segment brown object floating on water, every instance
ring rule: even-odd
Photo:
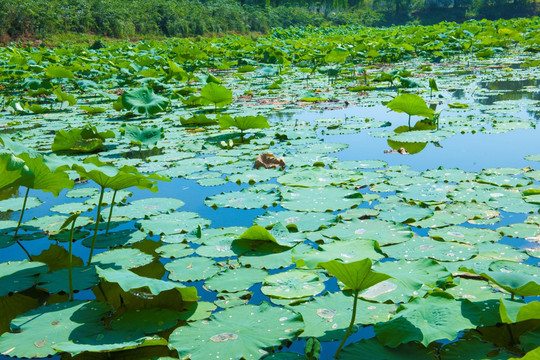
[[[283,158],[278,158],[273,155],[274,154],[268,153],[261,153],[256,159],[253,168],[258,169],[262,167],[267,168],[265,169],[272,168],[284,168],[286,164]]]
[[[398,153],[403,155],[407,155],[409,154],[407,150],[404,148],[402,147],[398,149],[384,150],[384,153]]]

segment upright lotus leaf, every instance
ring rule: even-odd
[[[354,298],[352,315],[350,324],[334,356],[336,358],[338,357],[341,350],[351,332],[355,322],[358,299],[358,295],[360,291],[367,289],[376,284],[391,278],[391,276],[382,273],[378,273],[371,270],[372,263],[370,258],[365,258],[367,259],[349,263],[343,263],[335,260],[319,263],[325,269],[343,283],[345,284],[345,288],[353,290]]]
[[[204,86],[201,90],[200,94],[203,99],[212,104],[217,108],[223,107],[232,103],[233,98],[231,89],[229,90],[223,86],[215,83],[209,83]]]
[[[23,160],[11,154],[7,153],[0,153],[0,191],[11,187],[18,186],[20,181],[23,180],[27,181],[34,177],[34,175],[28,167]]]
[[[328,63],[340,63],[338,64],[344,63],[346,59],[349,55],[349,51],[343,48],[337,47],[333,49],[324,57],[325,62]]]
[[[73,79],[74,75],[72,71],[62,66],[56,65],[51,65],[47,67],[45,75],[50,78],[59,79],[65,78],[66,79]]]
[[[123,92],[121,99],[122,103],[125,109],[130,110],[134,110],[142,114],[149,116],[165,110],[169,104],[169,99],[154,93],[151,89],[145,87]]]
[[[72,189],[74,185],[74,181],[70,179],[68,174],[64,171],[69,167],[67,165],[58,167],[52,172],[42,157],[34,158],[28,154],[24,153],[18,156],[24,161],[29,170],[34,174],[34,177],[21,181],[21,185],[31,189],[40,190],[53,193],[56,198],[63,189]]]
[[[452,341],[464,330],[469,329],[476,328],[476,326],[467,316],[468,314],[464,312],[462,301],[456,301],[451,295],[441,292],[429,295],[424,298],[416,298],[410,302],[399,306],[396,316],[389,322],[376,324],[374,328],[378,339],[383,344],[390,347],[396,347],[401,344],[413,341],[418,341],[427,346],[434,341],[446,339]]]
[[[523,296],[540,296],[540,279],[536,276],[514,272],[489,271],[481,273],[482,276],[493,282],[505,290],[512,294],[512,298],[514,295]]]
[[[131,144],[140,147],[144,146],[148,147],[157,145],[158,141],[165,137],[164,136],[163,127],[152,126],[150,127],[141,127],[134,125],[126,125],[120,128],[120,132],[129,140]]]
[[[270,127],[266,118],[262,115],[252,116],[240,116],[232,117],[228,115],[224,115],[219,118],[219,124],[222,129],[227,129],[233,127],[238,128],[242,133],[249,129],[262,129]]]
[[[95,182],[101,187],[101,191],[96,215],[96,222],[89,259],[90,264],[99,226],[101,209],[105,188],[110,188],[115,191],[112,199],[107,228],[107,233],[109,228],[116,192],[120,190],[135,186],[141,189],[147,189],[154,192],[157,192],[156,180],[169,180],[166,177],[155,174],[148,175],[140,174],[137,169],[131,166],[125,166],[119,169],[100,161],[97,157],[86,158],[83,164],[74,164],[73,169],[77,171],[83,178],[89,179]]]
[[[87,125],[83,128],[76,128],[68,130],[57,130],[51,149],[54,152],[92,153],[103,148],[106,139],[115,137],[115,133],[113,131],[109,130],[102,132],[98,131],[96,127]]]
[[[65,102],[66,102],[71,106],[76,105],[77,101],[74,95],[66,93],[62,91],[61,87],[58,87],[54,89],[53,93],[56,97],[56,101],[60,103],[61,105]],[[42,111],[43,110],[38,108],[38,113]]]
[[[73,301],[43,306],[19,316],[11,322],[11,326],[14,331],[0,336],[0,353],[14,357],[37,358],[43,358],[57,353],[53,346],[58,343],[64,342],[76,337],[99,333],[103,330],[102,320],[110,311],[109,306],[99,302]]]
[[[203,360],[219,358],[228,359],[259,359],[266,348],[277,347],[288,341],[294,340],[303,327],[302,317],[287,309],[272,306],[264,302],[260,306],[244,305],[226,309],[216,313],[208,320],[194,322],[176,329],[171,335],[169,339],[170,346],[178,351],[180,358],[188,357],[192,360]]]
[[[433,109],[429,108],[424,100],[420,96],[413,94],[401,94],[385,105],[393,111],[400,113],[405,113],[409,115],[409,128],[410,126],[410,120],[411,116],[422,116],[427,118],[432,119],[435,113]]]
[[[503,299],[501,299],[500,302],[499,310],[502,322],[508,324],[516,323],[518,322],[530,320],[540,320],[540,301],[533,301],[526,304],[522,302],[511,301]]]

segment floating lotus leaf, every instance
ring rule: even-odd
[[[447,288],[446,291],[457,299],[466,299],[472,302],[479,302],[491,300],[499,300],[504,297],[507,297],[509,294],[494,290],[494,289],[486,280],[476,280],[461,278],[454,278],[453,281],[455,286]]]
[[[419,290],[424,284],[432,288],[438,287],[442,288],[446,287],[446,283],[451,276],[451,273],[443,266],[434,260],[428,259],[422,259],[415,261],[410,261],[402,260],[390,262],[378,262],[372,267],[376,271],[387,274],[398,280],[411,290]]]
[[[352,171],[344,170],[337,170],[327,169],[319,167],[313,168],[300,168],[302,169],[288,171],[287,174],[281,176],[276,180],[283,185],[289,186],[312,187],[318,187],[334,185],[338,185],[354,181],[359,180],[362,176]]]
[[[163,96],[157,95],[149,88],[140,88],[124,92],[121,98],[122,105],[128,110],[134,110],[142,114],[149,116],[166,109],[169,103],[169,100]]]
[[[473,181],[476,177],[476,173],[467,172],[460,169],[449,169],[442,167],[438,167],[440,168],[427,170],[422,173],[422,176],[440,181],[456,183],[460,182],[469,181]]]
[[[481,360],[485,359],[502,360],[510,359],[512,355],[503,349],[495,347],[494,345],[476,338],[466,339],[447,344],[441,349],[441,360]]]
[[[506,188],[520,187],[533,183],[529,179],[512,177],[507,175],[489,175],[481,174],[477,177],[476,181],[480,183],[484,183],[498,186]]]
[[[249,288],[257,283],[262,282],[269,272],[259,269],[241,267],[243,268],[230,269],[220,272],[206,280],[205,285],[209,290],[224,292],[236,292],[249,289]]]
[[[260,269],[274,269],[283,268],[292,265],[293,249],[297,254],[301,254],[311,249],[311,246],[304,244],[299,244],[291,249],[284,247],[277,247],[272,243],[266,243],[270,246],[262,246],[250,251],[243,250],[239,258],[240,263],[245,266],[249,266]],[[232,249],[235,250],[234,244]]]
[[[410,223],[424,218],[429,216],[433,214],[432,210],[428,208],[422,207],[415,205],[410,205],[403,203],[396,203],[394,204],[388,203],[376,205],[374,208],[380,212],[378,219],[387,221],[391,221],[399,223]]]
[[[268,211],[254,220],[255,223],[264,227],[267,227],[280,222],[288,228],[293,228],[299,231],[315,231],[322,227],[327,227],[336,222],[337,220],[337,216],[329,213],[311,213],[292,211],[282,211],[276,212]]]
[[[540,295],[540,282],[537,276],[533,276],[526,274],[522,274],[513,272],[507,273],[508,272],[488,271],[481,273],[481,275],[499,286],[510,293],[520,296],[536,296]]]
[[[25,198],[21,197],[11,198],[4,200],[0,200],[0,212],[8,212],[21,211]],[[36,207],[42,204],[42,201],[35,197],[28,197],[26,202],[25,209],[28,209]]]
[[[0,263],[0,296],[2,296],[27,289],[36,284],[40,275],[48,271],[48,268],[46,264],[40,262],[16,261]]]
[[[250,184],[254,184],[258,182],[264,182],[269,180],[282,174],[282,171],[275,169],[258,169],[256,170],[252,170],[238,174],[232,175],[227,177],[227,180],[239,184],[246,183]]]
[[[22,225],[22,229],[34,230],[39,229],[49,234],[60,233],[61,227],[66,220],[68,216],[56,215],[51,215],[49,216],[44,216],[30,220],[26,222]],[[92,218],[84,216],[80,216],[77,221],[77,226],[84,226],[89,224],[93,222]]]
[[[150,234],[164,234],[168,235],[172,234],[185,233],[195,230],[198,226],[205,227],[209,225],[211,221],[201,218],[197,213],[191,212],[183,211],[181,212],[177,212],[170,214],[161,214],[150,218],[137,221],[135,225],[143,231]]]
[[[140,148],[144,146],[147,147],[155,146],[163,137],[164,139],[163,127],[152,126],[148,127],[141,127],[134,125],[126,125],[119,130],[125,138],[129,141],[131,145],[139,146]]]
[[[51,294],[56,294],[60,292],[69,293],[70,290],[69,285],[69,277],[67,268],[63,268],[40,276],[38,287],[45,289]],[[99,279],[97,275],[94,267],[84,266],[77,266],[72,268],[73,284],[73,291],[79,291],[89,289],[95,286],[99,283]]]
[[[454,340],[460,332],[467,329],[471,329],[477,327],[467,318],[468,313],[463,313],[462,303],[442,294],[433,294],[423,298],[417,298],[406,304],[401,305],[392,321],[376,324],[374,328],[376,334],[379,341],[386,346],[395,347],[403,343],[414,341],[418,341],[427,346],[433,341],[446,339],[449,340]]]
[[[394,348],[384,346],[375,338],[365,339],[358,342],[353,343],[343,348],[343,350],[340,354],[340,359],[347,360],[353,360],[365,358],[368,358],[372,360],[434,360],[432,350],[414,342],[402,344]]]
[[[180,357],[189,356],[193,360],[214,358],[217,356],[234,359],[257,359],[261,357],[261,349],[278,346],[284,341],[294,339],[303,327],[303,323],[300,316],[287,309],[279,308],[264,303],[258,306],[246,305],[229,308],[212,315],[209,321],[199,321],[176,329],[171,335],[169,339],[170,346],[177,350]]]
[[[216,305],[224,309],[226,308],[238,306],[247,304],[254,294],[250,291],[238,291],[240,292],[230,293],[223,292],[216,295],[217,299],[215,302]]]
[[[484,203],[468,202],[452,202],[445,207],[446,211],[460,214],[467,217],[467,219],[489,219],[501,216],[499,212],[490,206]]]
[[[155,250],[161,257],[174,259],[175,258],[180,258],[192,255],[196,251],[187,244],[177,243],[179,244],[167,244],[159,247]]]
[[[301,314],[305,323],[304,331],[301,335],[302,338],[315,337],[322,341],[326,341],[337,340],[342,338],[351,320],[351,316],[353,304],[351,296],[341,292],[335,293],[327,293],[321,296],[316,296],[313,300],[296,305],[289,306],[288,308]],[[380,304],[359,300],[357,305],[358,307],[355,324],[361,325],[365,325],[388,321],[397,306],[393,304]]]
[[[443,228],[429,230],[429,236],[436,240],[451,241],[474,245],[481,243],[494,242],[498,241],[503,237],[498,233],[489,229],[475,228],[460,226],[451,226]]]
[[[122,217],[132,219],[144,218],[145,217],[164,213],[175,210],[184,205],[184,202],[178,199],[170,198],[159,198],[150,198],[132,201],[128,204],[124,206],[119,206],[115,207],[114,212],[115,217]],[[105,218],[107,217],[110,209],[104,209],[101,215]]]
[[[5,355],[30,358],[37,357],[45,357],[58,353],[53,347],[57,344],[69,340],[75,336],[79,337],[100,332],[104,328],[100,321],[111,309],[103,303],[97,302],[73,301],[39,307],[16,318],[11,324],[12,328],[18,330],[13,333],[6,333],[0,336],[0,352]]]
[[[533,301],[526,304],[522,302],[518,302],[514,301],[501,299],[500,306],[500,312],[503,323],[511,324],[523,321],[532,320],[540,320],[540,301]]]
[[[407,200],[412,200],[419,201],[425,203],[440,203],[445,202],[449,200],[447,196],[450,192],[454,190],[454,186],[450,185],[438,184],[439,183],[428,186],[423,184],[417,185],[411,185],[406,187],[398,192],[397,195]]]
[[[69,203],[65,203],[56,205],[50,208],[51,211],[63,214],[70,214],[81,213],[85,212],[90,211],[94,208],[94,205],[78,202],[71,202]]]
[[[115,137],[115,133],[110,130],[99,132],[95,126],[93,127],[89,125],[83,128],[75,128],[67,130],[58,130],[55,135],[54,140],[51,146],[51,150],[54,152],[69,153],[91,153],[100,150],[104,147],[104,143],[106,139]]]
[[[143,336],[138,332],[128,331],[111,331],[103,328],[99,333],[64,342],[54,345],[54,349],[62,352],[66,352],[72,354],[78,354],[86,352],[95,353],[135,349],[140,347],[166,345],[167,341],[157,336]]]
[[[501,233],[506,236],[517,238],[526,238],[524,239],[533,238],[537,238],[540,234],[540,227],[536,224],[518,223],[514,223],[516,224],[511,224],[507,226],[496,229]]]
[[[137,249],[131,248],[123,248],[119,249],[113,249],[97,254],[93,258],[93,264],[102,268],[117,268],[131,269],[146,265],[153,261],[153,256],[145,253]]]
[[[300,270],[289,270],[289,271],[267,276],[264,280],[261,289],[262,293],[272,298],[285,299],[290,299],[303,298],[317,295],[325,289],[324,280],[316,272]]]
[[[274,192],[258,191],[251,188],[247,188],[242,190],[218,194],[206,198],[205,203],[207,206],[221,208],[253,209],[260,208],[266,208],[270,206],[275,206],[279,200],[279,194]]]
[[[338,152],[347,149],[350,145],[342,143],[336,143],[323,142],[298,148],[299,153],[322,154],[328,154]]]
[[[409,242],[385,247],[383,251],[390,257],[397,258],[403,258],[407,260],[415,260],[427,257],[435,260],[451,262],[470,259],[478,253],[478,249],[474,246],[470,245],[437,241],[422,237],[414,237]]]
[[[333,187],[307,188],[301,188],[285,187],[280,190],[282,198],[281,206],[289,210],[298,211],[327,212],[342,210],[358,206],[363,201],[362,194],[348,189]]]
[[[105,249],[125,245],[133,244],[143,240],[146,238],[146,234],[140,231],[126,230],[110,232],[107,234],[98,234],[95,245],[95,249]],[[92,238],[88,237],[81,244],[87,247],[91,247],[92,243]]]
[[[175,326],[182,317],[182,313],[165,309],[148,308],[144,309],[139,309],[136,311],[128,311],[111,321],[110,326],[113,331],[121,331],[127,333],[131,332],[134,333],[152,334],[163,331]],[[137,328],[135,332],[133,328],[134,324],[137,324]]]
[[[192,256],[178,259],[177,259],[165,264],[165,268],[169,273],[169,279],[176,281],[194,281],[206,279],[214,275],[220,271],[220,268],[215,265],[215,261],[207,258],[201,257]]]
[[[446,211],[435,211],[432,216],[426,218],[415,222],[410,225],[415,226],[421,228],[443,228],[450,225],[460,224],[467,221],[467,217],[461,214],[453,213]]]
[[[300,252],[296,249],[293,250],[293,259],[298,267],[302,267],[313,268],[317,267],[320,262],[324,262],[336,259],[343,261],[344,263],[356,261],[368,257],[374,260],[378,260],[384,257],[378,244],[375,240],[364,239],[360,240],[340,241],[335,241],[329,244],[319,246],[318,249],[312,249],[306,252]]]
[[[147,289],[151,294],[156,295],[164,291],[173,290],[177,290],[182,296],[182,301],[196,301],[198,300],[196,287],[186,287],[178,283],[169,282],[145,277],[139,276],[129,270],[123,269],[118,270],[114,269],[105,269],[97,268],[97,272],[100,277],[111,283],[116,283],[126,292],[137,289]]]
[[[345,240],[360,239],[372,239],[378,241],[380,245],[385,246],[391,244],[396,244],[408,241],[412,238],[413,233],[408,226],[387,221],[377,220],[351,220],[353,221],[340,223],[328,229],[322,231],[322,234],[327,237]]]

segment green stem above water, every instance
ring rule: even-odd
[[[91,247],[90,253],[88,261],[88,265],[90,265],[92,258],[98,231],[99,227],[101,207],[105,189],[103,186],[101,189],[100,198],[99,198],[97,211],[95,223],[95,228],[93,237]]]

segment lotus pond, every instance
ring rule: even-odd
[[[539,359],[540,334],[540,155],[538,121],[540,117],[540,24],[538,18],[374,29],[354,27],[330,29],[292,28],[256,38],[237,37],[185,39],[132,43],[118,42],[45,48],[4,47],[0,49],[1,85],[0,140],[0,352],[4,358],[119,359],[366,359]],[[254,169],[257,157],[266,152],[274,162]]]

